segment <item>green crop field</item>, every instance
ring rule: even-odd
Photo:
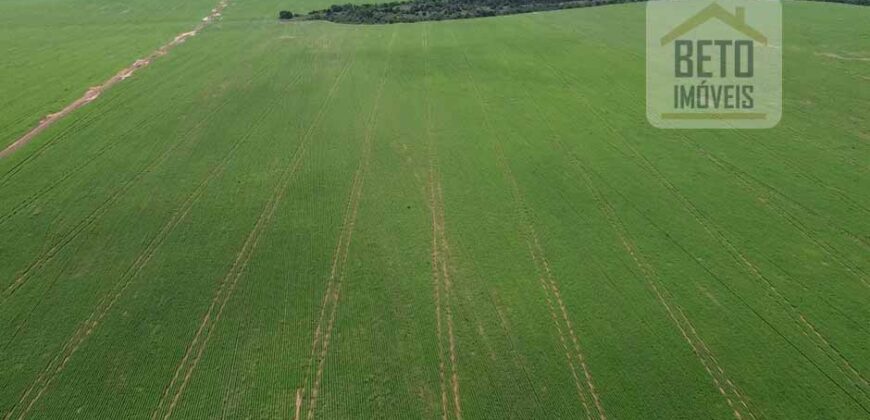
[[[117,1],[83,0],[2,0],[0,4],[0,51],[3,55],[0,65],[0,105],[3,111],[0,115],[0,147],[4,147],[38,122],[44,115],[54,112],[81,95],[91,86],[96,85],[178,34],[188,30],[214,6],[214,0],[170,1],[123,0]]]
[[[329,6],[329,1],[232,0],[214,23],[52,126],[0,162],[0,417],[12,418],[614,418],[869,418],[870,403],[870,8],[826,3],[783,3],[783,118],[769,130],[658,130],[645,118],[644,3],[466,20],[388,25],[278,22],[277,10],[307,11]],[[211,1],[0,0],[0,37],[5,58],[0,65],[0,146],[11,144],[38,121],[199,22],[216,5]]]

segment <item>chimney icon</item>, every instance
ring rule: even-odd
[[[683,22],[674,28],[659,40],[662,46],[674,41],[679,37],[687,33],[696,27],[701,25],[711,19],[717,19],[758,42],[767,45],[767,37],[755,29],[746,24],[745,19],[745,8],[740,6],[735,7],[735,12],[732,14],[717,3],[713,3]]]

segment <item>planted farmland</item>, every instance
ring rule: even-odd
[[[658,130],[645,120],[644,4],[628,4],[481,19],[393,25],[342,25],[325,22],[278,22],[273,1],[230,2],[211,25],[52,125],[0,161],[0,411],[4,417],[300,418],[863,418],[870,415],[870,216],[870,184],[867,177],[870,87],[865,32],[870,10],[857,5],[784,2],[783,118],[770,130]],[[137,42],[120,40],[126,55],[67,73],[40,50],[15,49],[25,59],[0,71],[40,68],[73,87],[65,97],[49,87],[28,96],[28,83],[10,84],[2,91],[41,99],[28,109],[6,104],[2,116],[17,115],[17,128],[3,123],[2,144],[11,144],[40,119],[201,22],[216,4],[196,2],[171,8],[132,3],[127,14],[99,2],[80,2],[68,18],[95,19],[93,10],[104,10],[107,29],[132,12]],[[90,55],[87,32],[35,20],[32,3],[7,2],[9,22],[68,42],[69,57]],[[302,2],[294,12],[324,9],[326,2]]]

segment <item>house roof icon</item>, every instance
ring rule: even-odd
[[[754,40],[763,44],[767,44],[767,37],[755,29],[745,23],[745,8],[736,6],[734,15],[730,13],[721,6],[714,2],[697,13],[673,29],[664,36],[660,40],[662,46],[674,41],[674,40],[711,19],[717,19]]]

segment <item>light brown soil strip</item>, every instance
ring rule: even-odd
[[[200,31],[215,21],[220,17],[222,11],[227,7],[229,0],[223,0],[192,30],[178,35],[143,59],[139,59],[129,66],[123,69],[101,84],[90,88],[80,97],[59,111],[45,116],[36,126],[0,152],[0,159],[7,157],[30,142],[43,131],[55,123],[66,117],[76,110],[97,99],[102,93],[131,76],[138,70],[147,66],[155,59],[166,55],[171,49],[183,43],[189,38],[195,36]]]
[[[379,111],[381,98],[386,79],[388,68],[388,63],[382,75],[375,97],[373,107],[366,126],[366,130],[364,134],[360,162],[355,172],[346,210],[341,233],[334,253],[329,281],[324,295],[320,318],[314,336],[312,347],[313,352],[308,361],[309,372],[304,379],[302,388],[303,400],[305,396],[305,389],[310,378],[310,372],[317,358],[317,367],[314,377],[308,402],[307,418],[312,420],[316,411],[321,383],[341,296],[348,256],[367,173],[370,162],[373,137]],[[328,306],[329,318],[324,331],[323,314]],[[389,45],[390,53],[396,35],[395,31]]]
[[[453,396],[453,411],[455,418],[461,419],[462,415],[457,356],[450,296],[452,289],[452,282],[450,278],[449,247],[447,239],[443,192],[438,171],[437,157],[432,124],[432,104],[429,96],[431,89],[428,77],[429,63],[427,54],[426,69],[426,132],[429,157],[429,174],[426,188],[429,192],[429,204],[432,217],[432,272],[435,306],[437,342],[439,362],[439,373],[442,407],[442,419],[447,419],[449,414],[448,403],[448,391],[446,387],[446,374],[444,350],[444,330],[442,324],[442,312],[446,313],[451,375],[451,389]],[[424,32],[423,47],[429,54],[429,25]]]
[[[440,276],[440,268],[441,260],[438,239],[439,234],[438,227],[438,217],[436,213],[435,194],[433,174],[430,168],[430,173],[428,187],[431,193],[430,198],[430,207],[432,214],[432,246],[431,257],[434,301],[435,305],[436,325],[436,334],[439,365],[439,373],[441,397],[442,409],[442,419],[446,420],[448,417],[448,398],[446,384],[445,361],[443,345],[442,307],[441,296],[442,282]]]
[[[450,361],[451,367],[451,382],[453,397],[454,413],[457,419],[462,419],[462,413],[458,375],[456,344],[456,340],[454,332],[454,325],[450,300],[452,289],[452,281],[450,277],[450,272],[449,257],[450,251],[444,227],[445,225],[443,204],[444,200],[440,180],[436,179],[436,206],[438,217],[438,229],[443,252],[439,253],[441,264],[443,286],[445,293],[444,307],[446,314]]]
[[[443,420],[448,420],[448,393],[446,385],[446,366],[444,354],[442,316],[442,301],[441,297],[443,284],[440,275],[440,266],[441,262],[439,238],[439,227],[435,181],[435,153],[432,139],[431,114],[431,104],[429,97],[430,82],[427,77],[426,83],[427,95],[426,111],[427,121],[427,139],[429,144],[430,162],[428,181],[426,188],[429,192],[429,204],[432,217],[432,239],[431,256],[433,288],[433,294],[435,306],[437,347],[439,363],[439,383],[441,395],[441,412]],[[429,41],[429,26],[427,25],[424,32],[423,47],[428,55]],[[427,54],[426,71],[428,77],[429,63]]]
[[[838,54],[834,53],[822,52],[817,52],[816,55],[845,61],[861,61],[870,62],[870,57],[852,56],[845,56]]]
[[[300,388],[296,390],[295,407],[295,411],[294,418],[295,420],[299,420],[303,401],[303,390],[304,389]]]
[[[444,353],[443,338],[441,290],[442,284],[440,277],[440,253],[438,221],[436,206],[436,200],[434,164],[435,155],[432,134],[431,102],[429,95],[430,87],[429,72],[429,38],[430,26],[426,25],[423,32],[422,47],[426,54],[425,71],[426,105],[426,131],[430,157],[429,164],[429,174],[425,190],[429,192],[428,201],[432,218],[431,266],[433,286],[433,299],[435,306],[436,336],[437,345],[439,378],[439,388],[441,396],[441,414],[442,420],[448,420],[448,394],[446,384],[446,366]]]

